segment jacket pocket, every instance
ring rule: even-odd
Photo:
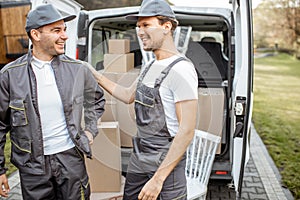
[[[11,158],[13,163],[14,163],[17,165],[25,166],[30,162],[31,158],[31,139],[19,138],[15,136],[11,136],[12,150],[12,156]]]
[[[26,117],[26,112],[24,104],[24,101],[21,99],[15,99],[10,102],[9,106],[11,110],[11,122],[12,126],[24,126],[28,124],[27,115]]]

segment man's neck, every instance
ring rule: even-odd
[[[48,55],[46,55],[37,50],[35,50],[34,47],[32,52],[33,56],[34,56],[38,59],[42,61],[50,61],[52,60],[54,56]]]
[[[178,50],[175,48],[170,49],[170,48],[168,49],[158,49],[153,51],[155,55],[157,60],[160,60],[168,58],[179,54]]]
[[[175,55],[178,55],[179,53],[173,41],[173,38],[171,37],[167,37],[164,41],[163,46],[162,44],[161,48],[154,50],[153,52],[155,55],[157,60],[160,60],[168,58]]]

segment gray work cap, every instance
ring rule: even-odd
[[[169,4],[164,0],[143,0],[138,14],[129,15],[125,17],[128,20],[138,20],[138,17],[142,17],[159,16],[163,16],[173,18],[175,19],[175,15]]]
[[[71,20],[75,18],[76,16],[77,15],[62,16],[62,15],[53,5],[49,4],[43,4],[30,11],[27,16],[26,24],[25,28],[26,32],[28,32],[32,29],[36,29],[43,26],[62,20],[63,20],[66,22]]]

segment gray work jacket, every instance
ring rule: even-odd
[[[22,172],[37,174],[44,174],[45,168],[42,132],[40,116],[38,107],[36,79],[31,66],[32,56],[30,52],[4,67],[0,72],[0,175],[6,172],[5,166],[4,147],[6,140],[6,135],[9,131],[12,145],[11,150],[11,162]],[[72,140],[78,149],[82,151],[88,157],[92,156],[88,139],[84,133],[84,130],[90,131],[94,137],[98,134],[97,125],[97,121],[103,113],[105,101],[103,95],[103,91],[98,85],[88,68],[87,63],[69,58],[65,55],[60,55],[53,58],[52,65],[58,89],[62,102],[68,131]],[[81,124],[83,109],[84,113],[85,129],[82,129]]]

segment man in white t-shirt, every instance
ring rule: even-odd
[[[193,137],[196,122],[197,102],[198,97],[197,92],[198,81],[196,72],[194,66],[185,56],[180,54],[177,50],[173,40],[173,33],[178,23],[172,10],[165,0],[144,0],[137,15],[131,15],[127,16],[127,20],[137,20],[138,35],[142,42],[144,51],[153,51],[156,58],[154,62],[148,63],[144,66],[138,79],[130,88],[125,88],[109,80],[92,69],[94,75],[99,84],[111,94],[120,100],[126,103],[130,103],[135,102],[136,121],[138,130],[137,135],[133,139],[134,152],[131,156],[126,177],[123,200],[142,199],[142,200],[151,199],[186,199],[187,195],[185,173],[185,152]]]

